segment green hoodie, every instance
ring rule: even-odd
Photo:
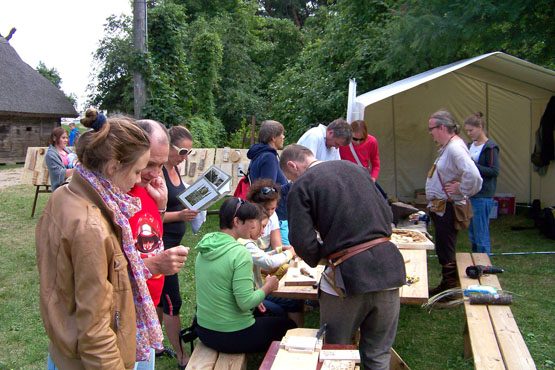
[[[246,329],[255,323],[252,310],[266,298],[263,290],[253,290],[253,264],[250,252],[230,235],[220,232],[213,232],[205,235],[195,248],[199,251],[196,260],[195,272],[197,303],[197,316],[198,324],[207,329],[223,332],[231,332]]]

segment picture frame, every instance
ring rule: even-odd
[[[212,165],[208,170],[199,177],[192,185],[188,187],[177,196],[181,203],[188,209],[201,210],[206,210],[213,204],[222,198],[231,191],[231,176],[216,166]]]
[[[212,165],[202,176],[215,187],[219,191],[224,188],[227,183],[231,180],[231,176],[226,173],[218,167]]]
[[[177,197],[186,208],[197,210],[204,210],[221,198],[221,195],[213,184],[205,178],[201,177],[196,182],[179,194]]]

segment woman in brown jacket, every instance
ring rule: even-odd
[[[40,275],[40,308],[43,321],[49,340],[49,368],[72,369],[132,369],[135,361],[147,359],[150,347],[161,348],[162,335],[156,313],[146,286],[148,271],[135,249],[128,219],[141,207],[138,199],[125,195],[140,179],[140,173],[150,158],[148,135],[127,118],[108,119],[94,110],[89,110],[82,123],[93,130],[82,135],[76,149],[79,160],[70,183],[53,193],[42,214],[36,228],[37,261]]]

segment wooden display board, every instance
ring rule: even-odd
[[[22,173],[21,184],[28,185],[50,185],[49,177],[49,173],[46,165],[45,158],[48,148],[49,147],[29,147],[27,150],[25,162]]]
[[[215,154],[215,148],[194,148],[193,153],[189,154],[187,160],[183,162],[180,166],[180,173],[182,178],[184,182],[190,185],[196,181],[208,168],[214,164]],[[229,176],[232,174],[228,172]]]
[[[235,191],[238,181],[244,176],[239,173],[239,168],[245,173],[247,173],[250,161],[247,157],[248,149],[221,148],[217,148],[214,164],[232,177],[231,182],[231,186],[232,192]]]
[[[247,153],[249,149],[241,149],[229,148],[225,148],[220,148],[216,149],[216,154],[214,164],[225,172],[232,176],[231,185],[232,193],[235,191],[238,181],[244,176],[238,172],[240,168],[245,173],[247,173],[249,167],[250,161],[247,157]],[[278,156],[282,150],[278,150]]]

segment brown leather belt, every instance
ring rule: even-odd
[[[379,244],[390,241],[390,237],[382,237],[371,241],[359,244],[332,254],[327,257],[327,259],[332,269],[348,259]],[[334,263],[334,259],[337,259]]]

